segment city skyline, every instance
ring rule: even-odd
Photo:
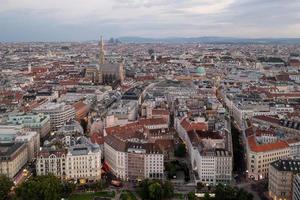
[[[185,1],[177,0],[111,0],[100,0],[102,1],[91,0],[88,2],[81,0],[46,1],[26,0],[21,1],[13,0],[1,0],[0,17],[0,25],[2,29],[0,36],[0,41],[4,42],[19,41],[80,41],[95,40],[99,38],[99,33],[102,33],[104,37],[113,37],[132,36],[162,38],[169,37],[198,37],[209,36],[249,38],[300,38],[300,15],[298,11],[300,7],[300,2],[293,0],[288,2],[281,0],[269,1],[247,0],[242,2],[235,0],[189,0]]]

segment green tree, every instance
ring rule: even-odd
[[[181,157],[185,157],[186,153],[186,149],[185,144],[181,143],[182,144],[179,144],[177,148],[176,147],[174,154],[176,155],[174,156]]]
[[[91,185],[91,188],[94,190],[98,191],[103,189],[107,187],[107,186],[104,180],[97,180],[96,182]]]
[[[76,185],[72,183],[68,182],[63,182],[62,185],[62,197],[67,198],[73,193],[76,187]]]
[[[220,184],[216,186],[215,195],[215,200],[253,200],[253,195],[242,189],[236,188],[229,186],[225,186],[221,184]]]
[[[12,186],[14,185],[12,181],[6,176],[4,175],[0,175],[0,200],[4,200],[8,198],[8,195]]]
[[[188,200],[196,200],[196,197],[194,192],[189,192],[187,196]]]
[[[146,179],[142,181],[139,186],[139,191],[138,191],[142,199],[149,199],[149,190],[150,180],[148,179]]]
[[[163,191],[161,185],[157,182],[155,182],[149,185],[149,198],[152,200],[161,200],[163,196],[162,193]]]
[[[23,200],[41,200],[39,199],[48,200],[57,200],[61,198],[62,194],[62,185],[60,180],[56,177],[52,175],[47,175],[45,176],[40,176],[32,177],[27,181],[20,185],[16,190],[16,195],[18,199]]]
[[[211,200],[211,198],[209,194],[209,193],[206,192],[204,195],[203,200]]]
[[[173,197],[174,193],[174,188],[171,182],[169,181],[165,181],[163,185],[163,193],[165,198],[169,198]]]
[[[253,195],[252,194],[247,192],[243,189],[237,189],[236,195],[236,199],[243,200],[251,200],[253,199]]]

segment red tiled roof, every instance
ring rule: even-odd
[[[141,125],[147,126],[152,125],[156,125],[165,124],[167,123],[165,119],[163,118],[151,118],[149,119],[141,119],[137,122]]]
[[[170,114],[169,111],[162,109],[153,109],[152,111],[152,115],[169,115]]]
[[[189,121],[187,117],[185,118],[181,121],[181,126],[187,131],[198,130],[203,131],[207,131],[208,129],[208,124],[205,122],[193,122]]]
[[[78,110],[83,109],[87,107],[87,104],[86,104],[81,101],[74,103],[73,106],[75,109],[76,110]]]
[[[269,122],[275,124],[280,124],[280,120],[277,118],[271,116],[267,116],[261,115],[260,116],[256,116],[252,117],[255,119],[259,119],[260,120]]]
[[[92,133],[90,137],[91,138],[91,142],[94,143],[100,144],[99,145],[104,143],[104,137],[100,134],[96,133]]]
[[[273,143],[263,144],[257,144],[256,140],[255,135],[252,135],[247,138],[249,147],[252,150],[250,151],[259,152],[264,152],[277,150],[282,149],[288,148],[288,143],[284,141],[280,141],[282,140]]]

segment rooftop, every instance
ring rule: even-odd
[[[276,161],[272,163],[271,162],[271,166],[272,166],[279,171],[289,171],[297,173],[300,173],[300,160],[278,160]]]

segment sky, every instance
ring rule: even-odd
[[[300,38],[300,0],[0,0],[0,41],[4,42],[19,41],[85,41],[98,39],[102,35],[107,38],[113,37],[130,36],[151,37],[155,38],[172,37],[187,37],[218,36],[252,38]]]

